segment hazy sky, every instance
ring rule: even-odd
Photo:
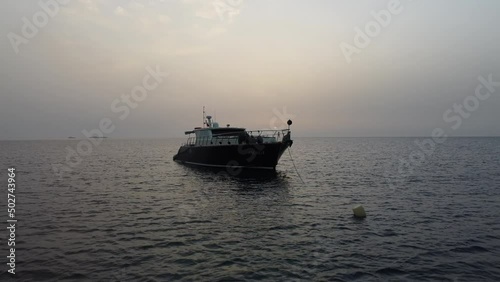
[[[223,124],[229,123],[253,129],[284,126],[274,114],[285,111],[293,117],[294,136],[429,136],[434,128],[441,127],[452,135],[500,135],[500,86],[487,100],[481,100],[455,130],[457,113],[450,113],[448,117],[456,120],[447,122],[442,118],[447,110],[469,98],[479,84],[478,76],[493,75],[493,81],[500,81],[500,0],[470,1],[444,0],[400,1],[400,12],[392,17],[348,63],[340,47],[342,42],[355,46],[356,27],[362,30],[375,18],[371,13],[387,9],[389,1],[347,1],[238,0],[120,1],[74,0],[64,4],[50,0],[33,1],[10,0],[1,2],[0,24],[0,139],[33,139],[83,137],[81,131],[99,128],[100,119],[109,118],[115,127],[111,137],[182,137],[184,131],[200,125],[203,105]],[[148,68],[158,68],[170,74],[123,119],[111,107],[113,102],[142,84]],[[26,21],[40,23],[37,33],[24,35]],[[48,16],[40,3],[53,3],[47,9],[52,15]]]

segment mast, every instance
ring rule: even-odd
[[[205,125],[205,106],[203,106],[203,111],[202,122],[202,126],[204,129]]]

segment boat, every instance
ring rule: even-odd
[[[279,160],[286,149],[292,146],[290,126],[292,123],[291,119],[287,121],[288,129],[262,130],[254,130],[248,131],[244,128],[238,127],[231,127],[229,123],[224,127],[220,127],[219,124],[203,111],[203,126],[185,132],[188,137],[187,141],[181,145],[173,160],[179,163],[190,165],[238,170],[242,169],[275,170]]]

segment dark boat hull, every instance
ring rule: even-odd
[[[208,146],[201,146],[185,145],[181,147],[173,159],[178,162],[187,164],[211,167],[228,168],[270,169],[274,170],[282,154],[292,143],[292,141],[271,143],[259,144],[243,144]]]

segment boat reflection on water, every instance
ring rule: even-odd
[[[271,180],[286,176],[281,172],[274,170],[258,170],[250,169],[234,168],[230,167],[226,168],[212,167],[208,167],[188,164],[184,164],[187,168],[193,172],[203,174],[213,175],[215,177],[224,177],[229,179],[238,180]]]

